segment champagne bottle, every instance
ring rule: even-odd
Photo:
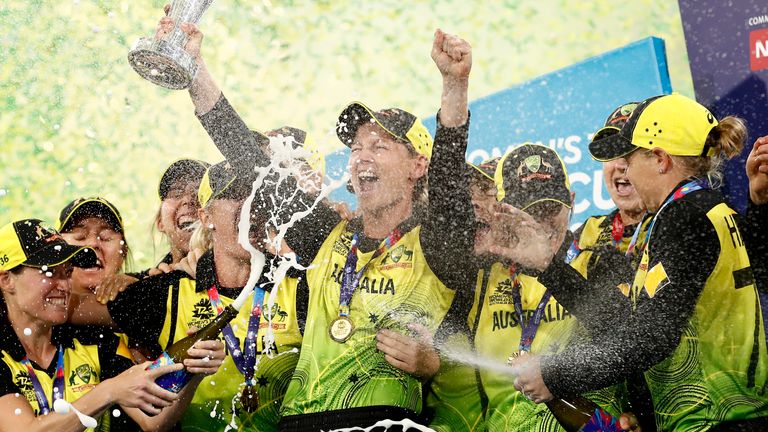
[[[213,320],[207,325],[191,335],[176,342],[169,347],[150,365],[148,369],[154,369],[161,366],[174,364],[183,362],[188,356],[187,350],[199,341],[215,339],[224,327],[233,319],[238,315],[238,310],[233,305],[229,305]],[[161,376],[156,379],[156,383],[164,389],[177,393],[191,380],[192,374],[188,373],[185,368],[178,371],[166,374]]]
[[[576,396],[565,399],[556,398],[546,403],[547,407],[557,420],[562,427],[568,432],[618,432],[623,431],[618,419],[601,409],[597,404],[586,398],[580,396]]]

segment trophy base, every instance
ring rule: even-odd
[[[163,40],[141,38],[135,45],[128,55],[128,61],[135,71],[143,78],[157,85],[170,89],[179,90],[188,88],[194,79],[197,71],[197,65],[193,57],[176,45],[172,45]]]

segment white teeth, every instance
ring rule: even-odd
[[[51,305],[58,306],[66,306],[67,303],[66,298],[56,297],[58,298],[47,298],[46,297],[45,302]]]
[[[358,174],[358,178],[365,180],[373,180],[377,179],[377,176],[371,172],[369,171],[365,171]]]

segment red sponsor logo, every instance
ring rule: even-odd
[[[750,69],[753,71],[768,69],[768,28],[762,29],[750,32]]]

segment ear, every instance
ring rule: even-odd
[[[414,159],[414,163],[409,174],[409,178],[415,182],[417,180],[422,177],[426,176],[429,165],[429,161],[424,155],[419,155]]]
[[[662,149],[657,147],[652,149],[651,152],[652,152],[659,169],[659,173],[666,173],[670,171],[673,167],[674,163],[672,158],[666,151]]]
[[[161,217],[161,213],[162,212],[158,211],[155,217],[154,224],[156,229],[160,232],[164,232]]]
[[[15,289],[11,272],[4,270],[0,272],[0,288],[4,292],[11,294],[15,293]]]
[[[205,209],[201,208],[197,210],[199,220],[203,226],[207,227],[209,223],[209,216],[205,210]]]

